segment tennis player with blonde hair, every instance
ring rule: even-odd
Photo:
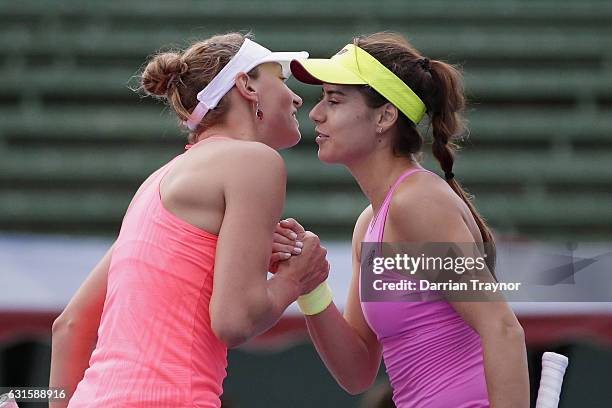
[[[489,243],[488,264],[492,272],[495,259],[492,233],[454,176],[454,140],[463,130],[461,113],[465,104],[460,72],[450,64],[424,57],[399,34],[379,33],[356,38],[330,59],[293,61],[291,67],[295,78],[305,83],[322,85],[323,97],[309,114],[316,127],[319,159],[324,162],[343,164],[348,168],[370,202],[356,222],[353,237],[353,275],[343,316],[334,305],[329,291],[319,295],[319,306],[305,311],[309,332],[318,351],[328,369],[343,388],[353,394],[364,392],[375,380],[383,356],[393,390],[395,404],[401,408],[450,407],[455,408],[494,407],[529,407],[529,386],[524,332],[506,301],[485,302],[437,301],[368,301],[360,284],[362,259],[361,242],[445,243]],[[416,158],[424,143],[417,126],[426,115],[429,119],[433,135],[432,152],[443,170],[444,179],[422,167]],[[290,232],[301,230],[295,219],[281,222],[285,237],[277,239],[279,244],[291,245]]]
[[[273,244],[273,234],[285,204],[286,166],[276,150],[295,145],[301,139],[295,114],[303,101],[286,86],[290,59],[307,57],[307,53],[274,53],[242,35],[233,33],[197,42],[184,51],[155,54],[142,73],[142,87],[149,94],[168,102],[190,131],[188,150],[152,174],[140,187],[127,210],[116,242],[88,277],[53,325],[53,336],[50,387],[64,387],[71,396],[69,408],[88,407],[219,407],[226,367],[227,348],[237,346],[274,325],[284,311],[296,298],[308,305],[313,290],[326,280],[329,268],[317,236],[305,231],[296,236],[291,259]],[[267,270],[276,269],[275,276],[267,281]],[[66,406],[58,401],[50,406]]]

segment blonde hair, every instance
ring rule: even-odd
[[[245,39],[250,37],[250,33],[245,35],[233,32],[221,35],[216,35],[208,39],[196,42],[184,50],[157,53],[150,57],[140,77],[140,86],[146,94],[167,101],[175,112],[180,122],[186,121],[197,104],[197,94],[208,85],[239,50]],[[230,107],[229,100],[225,95],[220,101],[218,105],[207,113],[205,117],[189,135],[189,141],[193,142],[197,135],[214,124],[222,123]],[[247,74],[255,78],[258,76],[257,67]]]

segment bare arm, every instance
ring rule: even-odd
[[[65,401],[50,404],[50,408],[66,407],[69,399],[71,397],[89,365],[89,361],[97,339],[97,332],[100,321],[107,289],[107,275],[111,260],[112,246],[102,259],[91,272],[59,317],[54,321],[52,329],[52,353],[49,386],[62,388],[66,390],[67,397]]]
[[[525,342],[523,330],[511,309],[505,302],[450,302],[456,311],[479,333],[482,343],[485,373],[490,403],[492,408],[511,407],[529,407],[529,384]]]
[[[273,231],[282,213],[285,195],[286,172],[283,160],[278,153],[266,146],[254,143],[248,145],[236,146],[228,165],[225,189],[225,212],[218,239],[215,264],[215,277],[210,309],[212,328],[216,335],[230,347],[236,346],[269,328],[276,323],[285,309],[302,294],[314,288],[328,276],[324,251],[320,248],[318,240],[313,234],[308,234],[304,239],[303,253],[282,266],[272,279],[267,280],[268,267],[272,250]],[[318,269],[307,275],[309,268]],[[249,163],[248,169],[243,163]]]
[[[484,366],[489,398],[492,408],[511,407],[529,407],[529,386],[525,340],[523,330],[511,309],[504,300],[493,302],[449,302],[459,315],[480,335],[483,351]],[[389,225],[393,227],[391,232],[394,241],[409,242],[452,242],[463,243],[474,242],[473,237],[457,209],[447,205],[449,200],[438,195],[433,191],[428,192],[418,191],[419,197],[407,193],[392,202]]]
[[[379,370],[381,359],[381,347],[375,335],[370,328],[364,318],[361,308],[359,296],[360,254],[361,242],[368,224],[372,216],[369,206],[358,219],[354,232],[352,245],[353,251],[353,272],[344,316],[339,312],[334,303],[321,313],[306,317],[307,326],[311,337],[319,354],[330,372],[341,387],[351,394],[357,394],[365,391],[373,383]]]

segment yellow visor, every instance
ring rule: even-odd
[[[399,78],[376,59],[362,49],[352,44],[348,44],[340,51],[330,59],[315,59],[293,60],[291,64],[291,70],[295,78],[303,83],[318,85],[325,83],[351,85],[369,85],[395,106],[416,124],[420,122],[426,111],[425,103]]]

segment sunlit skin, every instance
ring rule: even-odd
[[[255,78],[251,77],[244,73],[239,74],[236,79],[236,85],[227,95],[230,100],[231,108],[223,122],[210,127],[196,137],[198,141],[212,136],[225,135],[237,139],[261,142],[277,150],[291,147],[298,143],[301,137],[296,114],[298,110],[302,105],[302,99],[286,85],[281,66],[277,63],[271,62],[258,66],[259,75]],[[263,114],[261,121],[256,115],[257,105]]]
[[[288,259],[290,254],[273,242],[274,227],[281,216],[285,199],[286,171],[284,161],[277,151],[297,144],[301,138],[295,112],[302,106],[302,99],[288,88],[279,63],[267,63],[259,66],[257,79],[243,73],[237,75],[235,85],[228,94],[230,108],[224,120],[196,136],[195,143],[216,135],[235,140],[211,141],[194,146],[172,165],[159,183],[159,197],[164,208],[190,225],[217,236],[214,270],[214,285],[210,303],[210,324],[214,335],[229,347],[233,347],[266,330],[276,323],[285,309],[300,296],[311,291],[327,278],[329,266],[325,258],[326,252],[315,235],[304,231],[292,237],[299,240],[289,251],[300,256],[276,266],[274,279],[267,279],[268,271],[275,262]],[[89,364],[92,351],[97,340],[98,329],[105,301],[108,272],[111,264],[112,248],[93,270],[53,325],[53,338],[50,386],[65,388],[68,396],[72,395]],[[50,404],[54,408],[65,408],[68,400]],[[263,119],[256,115],[257,105],[263,113]]]
[[[368,107],[364,97],[354,85],[323,84],[323,97],[310,112],[310,118],[315,124],[319,160],[328,163],[343,164],[348,168],[371,204],[360,215],[355,226],[352,242],[353,269],[349,292],[342,314],[333,302],[322,313],[305,317],[309,333],[321,358],[341,387],[351,394],[363,392],[373,383],[379,370],[382,352],[381,344],[365,319],[360,303],[359,286],[361,259],[361,245],[374,215],[378,212],[389,189],[402,173],[420,166],[413,156],[400,157],[394,154],[392,145],[397,135],[398,109],[388,102],[375,109]],[[445,180],[431,173],[419,172],[410,176],[397,187],[391,199],[384,229],[385,242],[482,242],[481,232],[465,202],[457,195]],[[481,337],[484,368],[491,407],[526,407],[529,403],[529,386],[523,329],[506,302],[449,302],[455,310]],[[292,241],[287,232],[297,232],[302,228],[296,220],[281,221],[279,234],[284,236],[282,243],[290,246]]]
[[[365,105],[363,97],[354,86],[323,84],[321,100],[313,108],[309,114],[310,119],[316,124],[316,141],[319,146],[319,159],[326,163],[336,163],[349,165],[366,157],[376,148],[376,124],[374,119],[375,111]]]
[[[389,103],[377,108],[371,108],[366,105],[365,99],[356,86],[329,84],[325,83],[322,87],[322,97],[309,113],[309,117],[315,124],[316,142],[319,146],[318,158],[325,163],[343,164],[348,168],[375,209],[379,207],[387,191],[400,174],[413,167],[421,167],[413,157],[398,157],[393,155],[391,145],[396,135],[395,125],[398,114],[397,108]],[[428,174],[416,174],[414,179],[431,178]]]

